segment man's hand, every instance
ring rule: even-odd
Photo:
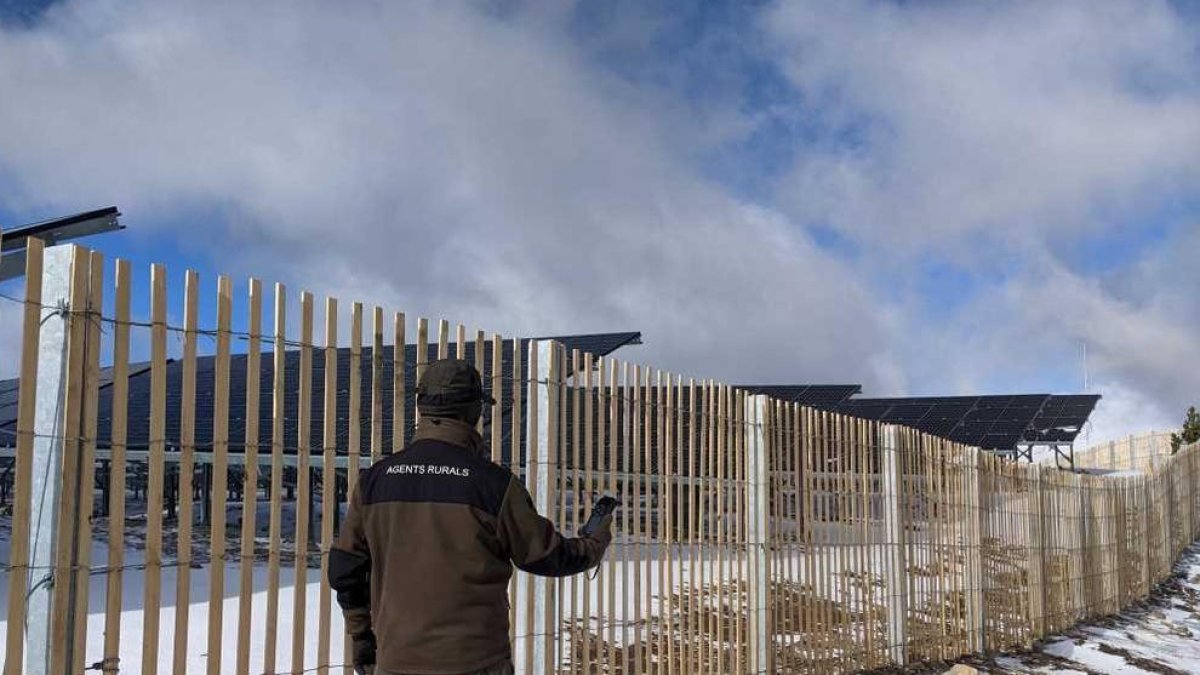
[[[595,529],[588,536],[592,539],[601,543],[606,549],[612,539],[612,531],[613,515],[609,514],[603,518]]]
[[[359,675],[373,675],[375,669],[377,648],[375,634],[371,631],[352,637],[352,663]]]

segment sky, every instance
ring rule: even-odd
[[[862,383],[866,395],[935,395],[1083,391],[1085,343],[1089,390],[1103,395],[1088,441],[1175,425],[1200,395],[1200,7],[1190,2],[1103,0],[1044,2],[565,2],[182,2],[171,0],[0,0],[0,224],[12,225],[108,205],[119,206],[127,229],[86,243],[135,263],[135,309],[144,312],[149,263],[165,263],[180,297],[183,270],[197,269],[204,284],[201,320],[211,322],[215,275],[230,274],[243,294],[247,276],[300,289],[512,335],[642,330],[645,343],[620,355],[683,375],[741,383]],[[0,301],[0,376],[16,369],[17,321],[12,304]]]

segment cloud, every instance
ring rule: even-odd
[[[1083,338],[1092,348],[1095,376],[1122,401],[1103,423],[1116,430],[1125,414],[1162,420],[1200,386],[1179,364],[1200,342],[1193,266],[1197,224],[1181,223],[1159,247],[1131,254],[1108,277],[1074,267],[1061,253],[1127,228],[1144,226],[1142,215],[1193,198],[1200,173],[1200,82],[1195,25],[1164,2],[962,3],[777,3],[714,27],[626,3],[609,23],[579,28],[577,8],[564,3],[547,10],[451,3],[207,3],[77,0],[55,5],[31,27],[0,28],[0,92],[20,92],[0,105],[0,185],[9,211],[65,211],[83,204],[118,203],[135,238],[170,228],[186,251],[221,270],[270,280],[513,335],[641,329],[648,344],[624,355],[688,374],[732,380],[863,382],[870,393],[970,393],[1074,388],[1074,349]],[[920,283],[930,260],[970,278],[955,306],[941,307],[953,290]]]
[[[135,228],[175,221],[197,207],[219,212],[222,222],[196,222],[184,248],[208,251],[221,269],[272,276],[322,290],[514,334],[641,329],[648,345],[633,356],[694,375],[750,380],[882,380],[869,360],[884,344],[872,294],[847,266],[824,255],[802,232],[768,207],[741,202],[674,154],[674,121],[658,117],[660,93],[637,88],[580,57],[552,17],[479,13],[459,4],[187,3],[74,2],[53,9],[33,30],[9,30],[0,37],[0,90],[23,93],[0,111],[0,163],[14,180],[11,198],[29,206],[79,200],[119,204]]]
[[[1092,422],[1076,444],[1080,449],[1100,446],[1114,440],[1119,440],[1133,434],[1177,429],[1183,418],[1182,409],[1178,415],[1164,414],[1162,407],[1155,399],[1134,388],[1130,388],[1118,382],[1111,383],[1101,382],[1094,388],[1104,396],[1092,418]]]
[[[1200,32],[1165,2],[1130,1],[1043,3],[895,3],[862,0],[839,3],[781,3],[765,19],[787,77],[815,103],[802,111],[819,116],[825,131],[823,148],[801,156],[778,189],[797,217],[829,225],[866,246],[877,245],[919,255],[941,252],[986,265],[996,243],[1021,249],[1101,232],[1171,196],[1192,192],[1200,171],[1200,77],[1196,59]]]
[[[1114,432],[1168,419],[1200,391],[1200,375],[1185,365],[1200,358],[1195,266],[1184,262],[1200,242],[1197,221],[1178,223],[1159,251],[1114,253],[1116,270],[1107,275],[1071,269],[1088,256],[1078,250],[1106,238],[1136,242],[1153,237],[1164,205],[1194,202],[1200,168],[1200,31],[1167,2],[963,3],[894,3],[862,0],[840,3],[780,3],[761,20],[779,64],[805,104],[792,110],[817,139],[777,181],[778,200],[791,218],[835,231],[860,249],[863,263],[894,286],[902,307],[894,348],[910,380],[928,393],[941,382],[961,390],[1075,390],[1079,381],[1078,344],[1088,342],[1093,373],[1116,399],[1097,411],[1098,426]],[[929,260],[958,270],[978,288],[912,289]],[[929,323],[927,306],[963,293],[967,298]]]

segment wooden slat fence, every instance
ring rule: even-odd
[[[429,320],[398,312],[289,292],[280,284],[267,299],[258,279],[239,287],[223,276],[211,286],[189,271],[178,288],[160,265],[139,276],[122,260],[109,269],[98,252],[31,243],[28,250],[17,419],[0,443],[15,465],[8,532],[5,675],[37,671],[45,656],[29,646],[53,644],[52,671],[253,673],[348,672],[341,619],[324,578],[324,561],[362,467],[404,447],[417,420],[414,383],[433,358],[453,354],[476,363],[496,400],[479,427],[494,459],[524,479],[540,509],[570,534],[579,528],[596,498],[609,493],[621,501],[613,547],[595,572],[555,581],[517,575],[510,592],[514,655],[519,672],[581,675],[627,673],[848,673],[980,652],[1028,647],[1037,639],[1145,599],[1200,530],[1200,445],[1171,454],[1165,435],[1137,438],[1080,453],[1081,466],[1122,471],[1071,473],[1050,466],[1019,464],[908,429],[841,416],[543,341],[513,340],[439,319],[432,337]],[[58,486],[55,555],[42,559],[34,542],[52,533],[34,511],[33,485],[36,466],[49,467]],[[43,269],[49,255],[70,262],[66,298],[44,295]],[[53,357],[65,374],[58,382],[37,376]],[[54,610],[41,616],[38,594],[50,588]],[[61,333],[59,354],[43,347]]]

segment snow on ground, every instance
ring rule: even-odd
[[[144,645],[143,622],[144,570],[130,569],[124,573],[120,635],[119,673],[140,672]],[[185,653],[186,672],[205,672],[207,665],[207,633],[210,569],[201,566],[190,571],[188,615],[188,640]],[[236,652],[239,608],[239,565],[228,564],[225,573],[222,637],[222,672],[232,672]],[[281,571],[279,602],[279,626],[276,659],[277,672],[290,672],[295,571],[285,566]],[[159,672],[171,672],[175,618],[175,599],[178,571],[172,567],[162,570],[162,608],[160,613]],[[104,608],[106,576],[101,574],[91,576],[85,663],[90,665],[102,660],[105,621]],[[252,639],[250,645],[251,672],[261,672],[264,659],[265,618],[268,599],[266,566],[254,566],[253,579]],[[319,570],[310,568],[306,588],[305,664],[308,668],[317,665]],[[344,630],[340,612],[332,603],[330,635],[341,636]],[[340,637],[332,637],[329,662],[342,664],[343,645]],[[137,564],[144,561],[141,550],[126,549],[126,564]],[[7,605],[7,575],[0,573],[0,599]],[[92,559],[103,561],[107,548],[103,545],[94,545]],[[7,626],[0,615],[0,634],[5,634]],[[3,645],[0,645],[0,660],[3,656]]]
[[[1035,653],[1001,656],[974,664],[986,673],[1018,673],[1170,675],[1200,672],[1200,548],[1198,544],[1180,562],[1177,576],[1150,602],[1114,617],[1047,639]],[[587,594],[593,631],[614,622],[622,626],[613,637],[618,645],[635,639],[628,623],[658,612],[663,588],[659,548],[634,546],[620,533],[610,554],[616,564],[603,564],[595,581],[581,576],[556,583],[562,616],[583,616],[583,597]],[[844,575],[879,575],[885,568],[886,546],[873,546],[852,555],[838,547],[825,547],[809,554],[787,551],[776,562],[784,565],[792,582],[808,582],[810,574],[823,579],[823,592],[829,599],[856,605]],[[139,672],[144,648],[142,599],[145,571],[134,568],[125,573],[121,620],[120,672]],[[188,672],[203,672],[207,662],[207,625],[210,572],[205,555],[190,575],[189,628],[185,659]],[[689,560],[687,547],[675,551],[671,574],[675,591],[690,584],[694,566],[701,585],[745,576],[745,561],[726,555],[720,568],[713,562],[713,550]],[[290,670],[295,572],[288,555],[281,572],[276,666],[283,672]],[[223,671],[231,670],[237,642],[239,567],[231,561],[224,577]],[[253,570],[252,672],[262,669],[267,599],[267,571],[260,558]],[[158,658],[160,672],[171,672],[177,569],[163,569],[163,601]],[[87,664],[99,662],[103,643],[105,576],[93,575],[89,593]],[[306,586],[305,667],[316,666],[319,569],[308,569]],[[141,528],[134,518],[128,531],[126,565],[136,565],[143,561]],[[331,613],[331,664],[342,664],[342,621],[335,604]],[[597,618],[601,602],[615,585],[617,598],[629,598]],[[103,566],[108,550],[99,536],[93,544],[92,565]],[[7,532],[0,521],[0,560],[7,560]],[[207,528],[198,528],[197,554],[207,550]],[[7,605],[7,575],[0,573],[0,604]],[[560,633],[556,647],[564,654],[569,650],[569,635]],[[518,659],[529,646],[523,639],[514,643]],[[640,586],[642,603],[631,598],[635,583]],[[236,523],[239,513],[231,513],[230,522]],[[639,583],[633,570],[641,567]],[[910,564],[930,564],[921,558]],[[0,635],[6,630],[0,615]]]
[[[963,661],[987,673],[1041,673],[1091,675],[1183,675],[1200,674],[1200,544],[1194,544],[1176,566],[1176,575],[1161,587],[1151,600],[1129,609],[1119,615],[1077,627],[1063,635],[1052,636],[1041,643],[1036,652],[999,656],[983,662]]]

